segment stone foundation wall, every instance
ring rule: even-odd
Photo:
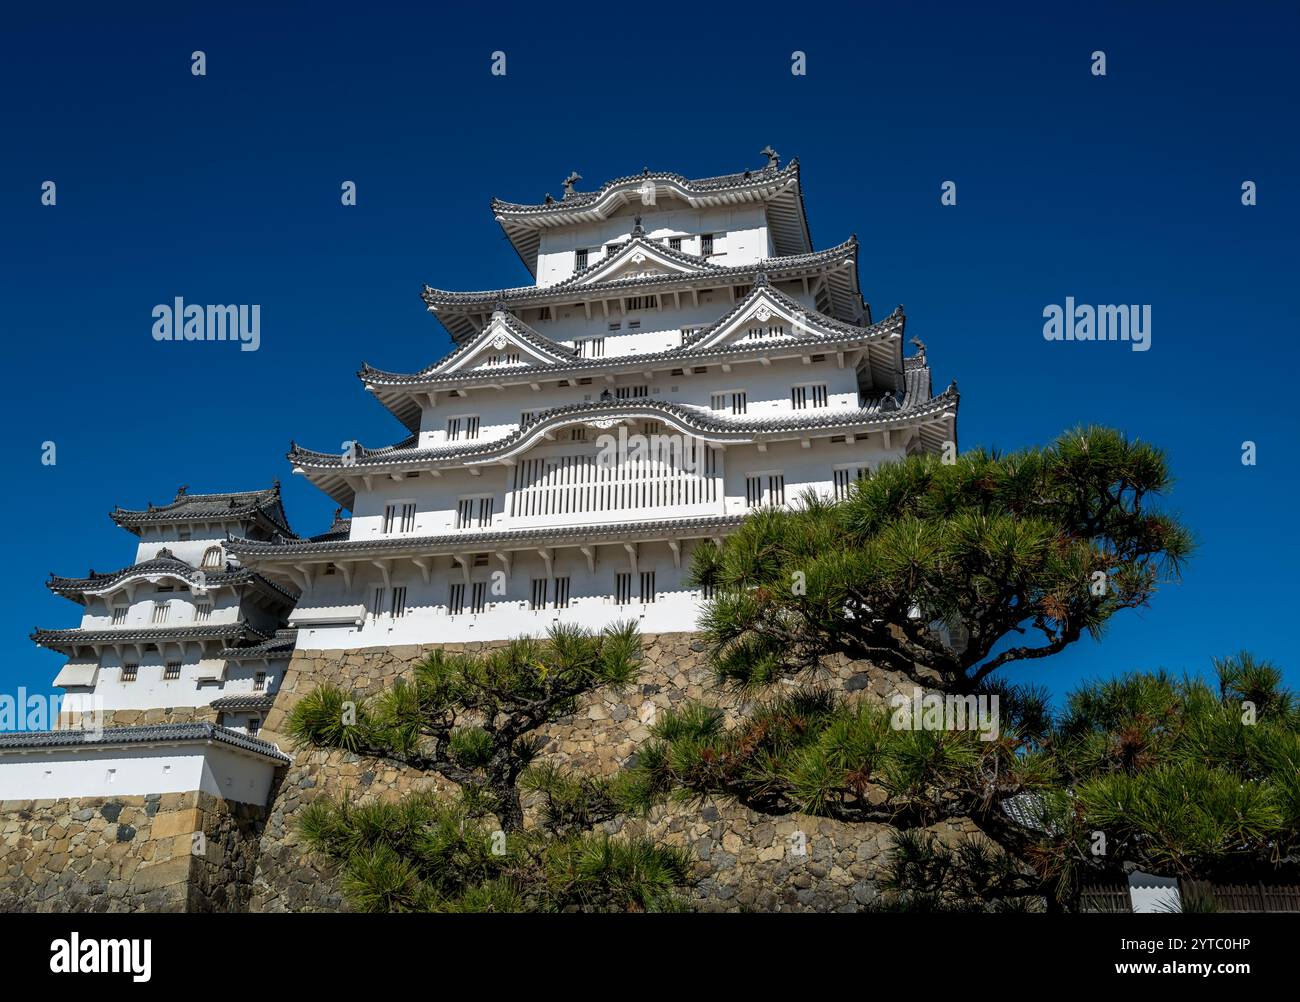
[[[679,806],[658,809],[647,819],[623,818],[608,825],[610,831],[642,831],[663,842],[685,847],[695,861],[694,906],[702,910],[853,910],[878,896],[875,882],[890,833],[884,826],[851,825],[806,816],[765,817],[733,803],[705,807]],[[259,737],[276,743],[295,756],[274,790],[260,849],[250,908],[257,911],[336,910],[345,907],[332,864],[304,850],[296,830],[299,813],[306,804],[321,794],[394,799],[417,789],[453,790],[445,780],[337,751],[292,749],[284,728],[287,713],[297,701],[323,681],[346,686],[363,696],[377,693],[410,670],[426,650],[415,646],[360,650],[295,652]],[[706,664],[703,644],[693,633],[645,635],[641,676],[623,693],[606,691],[588,698],[575,713],[541,731],[549,739],[543,756],[581,771],[608,776],[630,763],[659,711],[699,699],[724,708],[730,724],[748,709],[734,692],[718,689]],[[827,670],[823,683],[848,692],[884,698],[906,686],[902,680],[863,664],[840,662]],[[495,644],[444,645],[449,650],[482,650]]]
[[[201,706],[175,707],[140,709],[115,709],[102,711],[102,724],[103,728],[195,722],[217,722],[218,712],[209,705]],[[75,726],[83,715],[77,711],[59,714],[60,727]]]
[[[0,802],[0,911],[73,912],[125,912],[246,911],[264,810],[248,805],[228,802],[203,792],[131,796]]]

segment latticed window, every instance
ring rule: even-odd
[[[128,606],[114,606],[111,615],[111,625],[116,626],[120,626],[125,624],[129,610]]]
[[[579,271],[588,267],[589,252],[585,247],[574,251],[574,263],[575,271]]]
[[[202,568],[207,569],[216,569],[221,567],[223,554],[220,546],[212,546],[205,550],[202,560]]]
[[[668,237],[668,246],[670,250],[677,251],[682,251],[682,237]]]
[[[748,507],[773,506],[781,506],[785,503],[783,474],[779,473],[752,475],[746,477],[746,503]]]
[[[164,675],[163,676],[165,680],[175,680],[180,678],[181,672],[181,661],[168,661],[165,665]]]
[[[590,452],[520,459],[510,475],[509,517],[523,519],[670,506],[681,507],[712,504],[720,500],[719,472],[722,467],[717,453],[703,443],[670,435],[650,439],[651,456],[608,463]]]
[[[833,471],[834,481],[834,496],[838,501],[847,498],[851,484],[858,480],[864,479],[870,476],[869,467],[858,467],[838,468]]]
[[[138,676],[138,664],[124,664],[121,669],[120,678],[121,682],[135,682]]]
[[[700,238],[701,246],[701,255],[704,256],[712,255],[714,252],[714,235],[710,233],[708,234],[702,234]]]
[[[463,437],[468,440],[478,439],[480,424],[480,416],[463,416],[448,419],[447,430],[447,440],[452,441],[458,441]]]
[[[415,502],[395,502],[385,506],[383,524],[383,532],[386,534],[396,532],[409,532],[414,531],[417,506]]]
[[[792,387],[791,393],[792,405],[795,410],[805,409],[809,407],[816,408],[825,408],[828,404],[828,392],[826,384],[808,384]]]
[[[494,509],[494,498],[489,496],[462,498],[458,500],[457,513],[457,528],[461,529],[474,527],[483,528],[491,526]]]
[[[265,672],[261,671],[255,673],[253,688],[255,692],[264,692],[266,689],[266,681],[267,677]]]
[[[151,621],[154,625],[163,624],[167,622],[169,618],[170,608],[170,603],[165,601],[154,602]]]
[[[195,609],[195,615],[194,617],[196,622],[205,622],[210,620],[212,610],[212,606],[211,602],[196,602]]]
[[[734,415],[741,415],[747,413],[747,391],[725,391],[711,394],[711,409],[718,411],[728,411]]]

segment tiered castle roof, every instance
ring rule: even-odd
[[[782,169],[778,154],[768,146],[763,152],[769,159],[765,168],[691,180],[675,172],[651,171],[647,166],[640,174],[611,179],[592,192],[579,192],[573,186],[582,178],[574,172],[566,181],[563,199],[546,198],[541,204],[512,203],[493,198],[492,211],[529,271],[535,275],[543,230],[605,220],[625,206],[645,201],[643,193],[652,185],[656,196],[671,194],[695,209],[765,202],[777,254],[785,255],[808,253],[813,249],[802,194],[797,157]]]
[[[115,523],[139,536],[143,527],[158,525],[202,525],[238,521],[248,523],[250,527],[266,532],[292,533],[282,503],[278,479],[271,488],[247,492],[234,492],[203,494],[189,494],[186,487],[179,488],[172,502],[158,507],[150,503],[144,511],[117,507],[109,514]]]

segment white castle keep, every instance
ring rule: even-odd
[[[693,548],[714,544],[756,506],[796,504],[805,491],[834,496],[884,461],[956,444],[956,385],[934,395],[924,351],[904,359],[902,309],[876,322],[859,290],[857,238],[818,252],[811,243],[797,160],[783,167],[770,147],[762,169],[703,179],[647,170],[580,193],[571,174],[560,198],[529,205],[493,201],[494,215],[535,280],[531,285],[478,292],[423,291],[424,301],[458,345],[453,352],[416,373],[395,373],[363,365],[358,378],[410,433],[395,445],[323,453],[293,445],[288,457],[297,472],[353,513],[322,536],[232,539],[227,547],[247,567],[302,593],[291,619],[300,649],[334,649],[498,639],[545,632],[555,622],[597,628],[614,620],[637,619],[645,633],[692,630],[704,596],[687,582]]]
[[[414,374],[361,367],[359,380],[409,433],[394,445],[322,453],[291,445],[291,467],[337,501],[341,509],[328,533],[302,539],[290,530],[278,489],[194,496],[182,489],[169,505],[113,512],[113,520],[139,537],[135,563],[115,572],[51,578],[48,587],[84,607],[79,628],[35,631],[34,642],[68,657],[54,684],[106,711],[107,729],[0,735],[0,800],[197,790],[261,804],[284,753],[256,736],[293,652],[497,640],[544,633],[556,622],[596,629],[616,620],[637,620],[645,634],[692,631],[706,596],[689,582],[693,550],[716,544],[756,507],[796,505],[806,492],[835,497],[887,460],[956,448],[957,386],[934,394],[923,345],[905,359],[902,308],[875,322],[859,288],[857,238],[817,252],[811,243],[797,160],[784,166],[769,147],[762,169],[697,180],[650,170],[580,193],[571,174],[561,197],[530,205],[494,201],[492,211],[535,281],[525,286],[459,294],[425,287],[423,300],[457,344],[450,354]],[[176,707],[203,709],[200,718],[176,722]]]

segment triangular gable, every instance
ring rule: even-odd
[[[787,340],[794,338],[836,336],[835,330],[824,323],[825,318],[816,311],[803,305],[766,285],[759,285],[735,308],[712,327],[700,332],[695,339],[684,345],[693,351],[710,349],[721,345],[740,342],[760,344],[766,341]]]
[[[503,312],[496,312],[482,332],[432,371],[443,373],[481,369],[560,364],[571,361],[574,356],[571,350],[544,337]]]
[[[680,252],[672,251],[656,243],[639,238],[626,241],[612,256],[599,261],[563,285],[578,286],[665,275],[680,275],[687,276],[712,273],[721,270],[716,266]]]

